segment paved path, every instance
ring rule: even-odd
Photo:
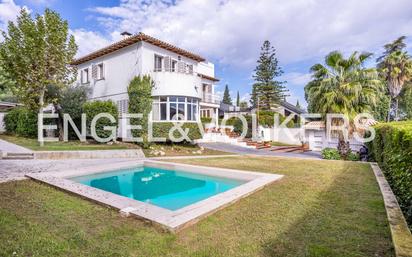
[[[266,156],[291,157],[300,158],[304,158],[321,159],[321,153],[317,152],[295,153],[289,153],[273,152],[267,149],[260,149],[260,150],[252,148],[248,148],[234,145],[226,143],[201,143],[200,145],[206,148],[221,151],[239,154],[259,155]]]
[[[53,171],[65,171],[71,169],[83,168],[83,167],[99,165],[109,164],[117,162],[125,162],[133,160],[129,158],[120,158],[116,159],[77,159],[55,160],[35,160],[37,159],[29,160],[0,160],[0,183],[11,180],[23,179],[25,174],[30,173],[35,173]]]
[[[32,152],[31,150],[15,144],[9,142],[4,140],[0,139],[0,151],[4,152],[21,153],[28,153]]]

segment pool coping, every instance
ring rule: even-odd
[[[80,169],[54,172],[31,173],[25,175],[34,180],[48,184],[64,191],[72,193],[81,197],[113,208],[120,211],[123,216],[132,216],[146,221],[172,232],[177,232],[197,222],[201,219],[245,197],[269,185],[282,178],[284,175],[220,168],[149,160],[134,161],[85,167]],[[247,180],[248,182],[224,192],[210,197],[174,211],[163,208],[85,185],[75,182],[67,178],[106,172],[118,169],[124,169],[142,166],[142,165],[156,168],[175,169],[182,171],[233,179]]]

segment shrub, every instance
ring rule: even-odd
[[[269,127],[273,127],[274,125],[274,115],[278,113],[271,111],[260,111],[258,112],[259,116],[258,118],[259,120],[259,124],[263,126]],[[291,128],[293,128],[295,125],[293,119],[286,124],[286,127]],[[279,123],[281,124],[287,118],[282,115],[279,114]]]
[[[202,117],[201,118],[200,117],[202,124],[207,124],[211,123],[212,119],[211,117]]]
[[[323,159],[334,160],[340,160],[341,158],[341,157],[338,150],[334,148],[325,148],[321,151],[322,157]]]
[[[18,121],[19,115],[22,109],[23,108],[14,108],[6,114],[4,118],[4,122],[5,128],[7,133],[11,134],[15,134],[16,132]]]
[[[173,128],[175,125],[171,122],[154,122],[153,125],[153,137],[159,137],[166,138],[168,142],[169,140],[170,142],[169,134],[169,130]],[[194,140],[202,138],[201,131],[200,133],[199,125],[196,123],[184,123],[182,124],[182,128],[184,131],[187,127],[189,129],[188,133],[188,137],[192,140]],[[182,136],[181,135],[177,129],[174,129],[173,134],[174,138],[179,138]]]
[[[349,152],[347,159],[347,160],[352,161],[359,161],[360,159],[360,157],[358,153],[354,152]]]
[[[86,114],[87,120],[87,130],[88,134],[91,134],[91,130],[90,128],[92,120],[97,114],[104,113],[109,113],[117,120],[113,123],[107,118],[100,118],[96,123],[96,133],[100,138],[105,138],[110,137],[111,131],[102,129],[106,126],[116,126],[118,118],[118,113],[116,105],[112,101],[108,100],[109,101],[98,101],[86,102],[83,106],[84,113]]]
[[[130,125],[139,125],[143,128],[140,130],[132,130],[132,135],[135,137],[143,137],[142,148],[148,148],[150,144],[148,141],[148,131],[147,131],[150,112],[151,112],[153,99],[152,98],[151,92],[154,85],[149,75],[142,76],[134,77],[131,81],[127,89],[128,93],[129,101],[128,112],[134,114],[141,114],[144,116],[141,118],[134,118],[130,120]]]
[[[20,136],[29,137],[37,137],[37,112],[22,107],[20,108],[16,108],[7,113],[4,120],[7,133],[16,134]]]
[[[240,118],[235,118],[234,122],[233,123],[234,128],[234,132],[238,133],[240,136],[243,130],[243,123]],[[251,138],[252,136],[252,116],[248,115],[247,115],[243,117],[247,118],[246,119],[248,128],[247,127],[247,132],[245,138]]]
[[[339,151],[335,148],[325,148],[321,151],[322,157],[323,159],[334,160],[342,160],[342,158],[339,153]],[[358,153],[354,152],[349,152],[347,160],[352,161],[359,161],[360,158]]]
[[[61,94],[60,104],[62,109],[62,113],[69,114],[75,124],[77,128],[81,129],[81,115],[83,112],[83,105],[87,100],[87,96],[89,88],[85,86],[78,86],[74,87],[70,87],[63,91]],[[71,139],[78,139],[72,127],[69,124],[68,129],[68,137]]]
[[[375,126],[376,135],[374,140],[367,144],[371,153],[372,158],[378,162],[386,178],[398,200],[400,206],[411,229],[412,227],[412,121],[400,122],[382,123]]]

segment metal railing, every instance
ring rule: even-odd
[[[220,104],[221,98],[220,100],[220,96],[216,94],[208,93],[203,92],[202,94],[201,101],[207,103]]]

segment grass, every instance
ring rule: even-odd
[[[243,157],[173,160],[177,162],[285,174],[283,179],[202,220],[196,224],[175,235],[159,231],[144,222],[131,218],[121,218],[117,212],[44,185],[27,180],[0,184],[0,256],[27,256],[207,256],[292,256],[394,256],[387,220],[382,198],[370,165],[351,162],[306,160],[266,157]]]
[[[281,142],[276,141],[272,141],[270,142],[271,146],[301,146],[299,145],[289,144]]]
[[[138,146],[133,144],[120,143],[112,144],[96,143],[92,141],[84,142],[77,141],[59,142],[46,142],[42,148],[37,140],[37,139],[21,137],[18,136],[1,134],[0,138],[7,141],[27,148],[36,151],[68,151],[73,150],[71,151],[80,150],[106,150],[125,149],[129,149],[138,148]]]
[[[188,144],[165,144],[157,143],[159,144],[154,144],[149,148],[151,149],[143,149],[143,151],[146,157],[152,157],[161,156],[159,155],[154,155],[155,151],[160,151],[164,152],[164,156],[180,156],[203,155],[221,155],[232,154],[234,153],[230,153],[216,150],[199,147],[198,145]]]

